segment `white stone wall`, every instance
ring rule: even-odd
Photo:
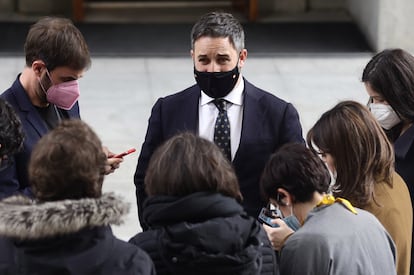
[[[370,46],[375,50],[377,49],[379,28],[378,24],[379,20],[379,5],[381,0],[366,0],[362,1],[358,0],[348,0],[348,9],[351,15],[357,23],[362,31],[365,35]]]
[[[403,48],[411,52],[414,52],[414,0],[395,0],[391,1],[381,0],[381,7],[379,17],[380,19],[379,24],[378,47],[379,50],[386,48],[398,47]]]
[[[351,14],[363,32],[366,36],[369,43],[375,51],[380,51],[386,48],[390,48],[397,47],[405,49],[414,53],[414,0],[366,0],[362,1],[358,0],[348,0],[348,9]]]

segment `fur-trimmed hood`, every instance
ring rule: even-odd
[[[114,224],[118,225],[122,223],[122,218],[129,210],[129,203],[124,202],[122,198],[112,193],[107,193],[98,198],[88,198],[77,200],[67,200],[48,202],[37,202],[29,198],[21,196],[13,196],[0,201],[0,236],[15,238],[25,240],[32,240],[51,237],[73,233],[77,232],[85,228],[89,227],[105,226],[110,224]]]

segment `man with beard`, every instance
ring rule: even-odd
[[[26,39],[24,47],[25,51],[26,65],[10,88],[3,93],[0,97],[6,100],[14,109],[21,121],[25,138],[23,150],[14,156],[12,160],[13,164],[0,172],[0,199],[17,193],[33,196],[28,179],[27,167],[33,147],[41,137],[54,128],[64,119],[80,118],[79,106],[77,101],[80,94],[78,80],[90,66],[91,61],[88,47],[81,33],[70,20],[63,18],[47,17],[41,19],[31,26]],[[114,171],[122,160],[117,158],[108,158],[105,172],[109,173]],[[112,153],[105,149],[107,157],[112,157]]]

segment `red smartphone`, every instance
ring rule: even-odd
[[[136,149],[134,148],[132,148],[128,150],[119,154],[112,156],[112,158],[123,158],[123,157],[136,151]]]

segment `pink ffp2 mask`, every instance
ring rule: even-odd
[[[58,107],[65,110],[70,110],[74,105],[78,99],[80,95],[79,85],[77,80],[72,80],[70,81],[64,82],[51,86],[47,91],[46,95],[48,102],[54,104]]]

